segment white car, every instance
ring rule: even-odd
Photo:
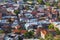
[[[38,23],[37,22],[34,22],[30,23],[26,23],[25,26],[26,30],[32,29],[33,28],[28,26],[34,25],[38,25]]]
[[[26,18],[33,18],[33,15],[29,12],[28,12],[25,14]]]

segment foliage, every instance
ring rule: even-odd
[[[2,30],[0,30],[0,34],[4,33],[4,31]]]
[[[22,0],[25,2],[27,2],[27,0]]]
[[[18,40],[23,40],[23,38],[19,36],[18,35]]]
[[[50,24],[48,28],[50,29],[54,29],[54,25],[52,24]]]
[[[53,40],[53,35],[50,33],[45,36],[45,40]]]
[[[58,28],[54,28],[55,31],[59,31],[59,29]]]
[[[41,40],[45,40],[42,38],[38,39]]]
[[[42,4],[43,0],[38,0],[36,1],[40,4]]]
[[[17,0],[12,0],[16,3],[17,3]]]
[[[48,2],[44,3],[48,6],[50,6],[50,3]]]
[[[34,33],[33,31],[29,31],[31,32],[26,32],[24,35],[25,38],[32,38]]]
[[[58,39],[53,39],[56,40],[60,40],[60,38],[56,38]]]
[[[19,12],[19,10],[14,10],[14,13],[17,15]]]
[[[54,7],[57,7],[58,2],[55,2],[54,5]]]
[[[29,10],[29,8],[30,7],[26,6],[26,10]]]
[[[57,35],[60,35],[60,32],[58,28],[54,28],[56,32]]]

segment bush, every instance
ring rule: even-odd
[[[14,12],[16,15],[21,12],[18,11],[20,10],[14,10]]]
[[[38,3],[41,4],[43,3],[43,0],[37,0]]]
[[[44,3],[48,6],[50,6],[50,3],[48,2]]]
[[[52,34],[50,33],[45,36],[45,40],[53,40],[54,39]]]
[[[27,31],[24,35],[25,38],[32,38],[34,35],[33,36],[34,32],[32,31],[28,32]]]
[[[50,29],[54,29],[54,25],[52,24],[51,24],[47,27]]]
[[[54,30],[55,30],[57,35],[60,35],[60,32],[58,28],[54,28]]]
[[[4,33],[4,31],[2,30],[0,30],[0,34]]]

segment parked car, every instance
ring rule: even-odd
[[[28,22],[29,20],[30,19],[24,18],[20,18],[20,22]]]
[[[24,14],[26,18],[33,18],[33,16],[30,12],[26,12],[28,13]]]
[[[0,20],[0,23],[7,23],[7,20]]]
[[[6,16],[2,17],[4,19],[9,18],[13,18],[11,17],[16,18],[18,17],[15,16]]]
[[[14,34],[8,34],[4,36],[4,40],[14,40],[14,39],[16,35]],[[15,40],[16,40],[16,39],[15,38]]]
[[[4,40],[20,40],[18,39],[23,40],[22,35],[12,34],[14,33],[10,33],[4,36]]]
[[[15,20],[12,25],[12,28],[16,27],[18,25],[18,21],[16,20]]]
[[[34,18],[35,19],[30,19],[29,22],[37,22],[38,20]]]
[[[33,27],[29,27],[29,26],[34,25],[38,25],[38,23],[36,22],[32,22],[30,23],[26,23],[25,26],[26,30],[33,29]]]

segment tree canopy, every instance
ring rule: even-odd
[[[14,10],[14,13],[17,15],[19,12],[19,10]]]
[[[40,4],[44,4],[43,0],[38,0],[36,1]]]

